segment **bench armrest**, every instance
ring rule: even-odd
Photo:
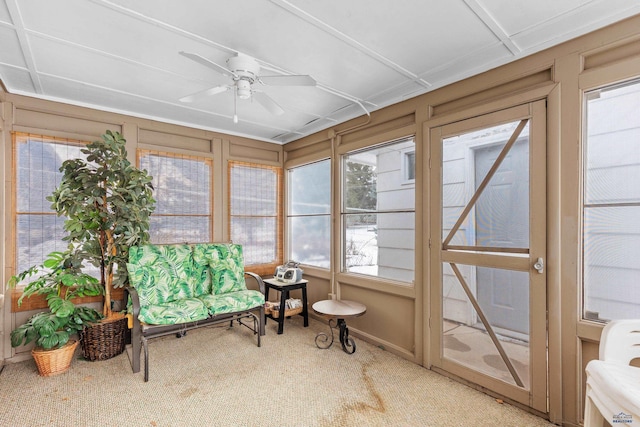
[[[254,273],[245,271],[245,273],[244,274],[249,276],[256,280],[258,283],[260,292],[264,295],[265,293],[265,286],[263,281],[261,277],[258,275]]]
[[[137,290],[129,285],[124,288],[125,303],[129,298],[131,299],[132,319],[131,339],[132,349],[131,365],[134,373],[140,372],[140,357],[142,333],[141,328],[141,324],[138,316],[140,312],[140,305],[139,296]]]
[[[137,319],[140,311],[140,305],[139,296],[136,289],[130,286],[126,286],[124,289],[125,295],[125,304],[127,304],[127,296],[131,298],[132,311],[133,319]]]

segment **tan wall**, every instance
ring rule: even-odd
[[[341,179],[335,161],[344,152],[409,135],[416,135],[416,225],[415,282],[412,286],[305,267],[305,276],[311,281],[308,290],[311,303],[335,294],[343,298],[361,301],[367,305],[367,315],[349,321],[351,332],[419,364],[429,366],[429,313],[431,284],[427,267],[432,256],[428,247],[429,225],[428,138],[422,129],[494,111],[538,99],[547,100],[548,261],[549,359],[550,396],[549,417],[554,422],[577,426],[582,417],[584,364],[596,355],[601,326],[579,320],[580,295],[579,272],[581,120],[582,91],[591,88],[640,75],[640,15],[605,29],[452,85],[383,109],[281,147],[273,144],[78,107],[6,94],[1,89],[0,154],[4,184],[0,189],[2,205],[0,228],[0,271],[3,284],[12,272],[12,220],[9,216],[12,190],[11,131],[19,131],[93,140],[107,129],[122,130],[128,141],[130,154],[139,146],[165,148],[213,156],[215,169],[214,194],[214,234],[222,240],[226,239],[226,162],[229,158],[291,167],[324,158],[334,158],[334,190]],[[0,359],[16,359],[8,341],[8,333],[15,324],[15,317],[6,309],[10,298],[6,298],[0,316]],[[339,229],[333,228],[333,265],[339,265]],[[339,194],[334,197],[334,222],[338,219]]]
[[[336,161],[343,152],[410,135],[416,135],[416,277],[414,287],[401,286],[385,280],[364,278],[333,271],[329,276],[330,293],[367,304],[367,314],[349,322],[351,332],[425,366],[429,367],[429,297],[433,287],[427,267],[433,254],[428,250],[429,222],[429,181],[424,165],[428,165],[429,142],[425,129],[500,110],[539,99],[547,100],[547,281],[549,336],[549,417],[553,422],[576,426],[581,422],[584,387],[584,365],[597,356],[597,345],[602,325],[580,320],[580,204],[582,91],[640,76],[640,15],[610,27],[452,85],[403,102],[285,145],[285,168],[331,157],[334,161],[334,192],[339,193],[340,172]],[[340,231],[334,231],[333,265],[340,266],[339,245]],[[333,213],[335,228],[339,228],[340,198],[335,196]],[[312,271],[306,275],[313,282]],[[326,298],[325,294],[313,298]]]

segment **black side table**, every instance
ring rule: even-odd
[[[307,287],[308,280],[304,279],[294,283],[288,283],[282,282],[274,278],[269,279],[264,279],[265,287],[265,300],[268,301],[270,288],[280,292],[280,304],[279,317],[275,318],[270,314],[266,315],[265,321],[266,323],[266,318],[270,318],[278,322],[278,333],[282,335],[285,317],[286,301],[289,297],[289,292],[292,290],[301,289],[302,295],[302,300],[303,308],[300,314],[304,319],[304,327],[308,327]]]

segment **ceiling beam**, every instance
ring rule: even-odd
[[[500,25],[483,6],[480,5],[477,0],[463,0],[466,4],[476,15],[505,46],[514,56],[518,56],[522,51],[510,38]]]

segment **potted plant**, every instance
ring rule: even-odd
[[[61,166],[62,177],[59,185],[48,199],[59,216],[66,216],[64,227],[69,235],[64,238],[77,248],[79,256],[99,269],[99,281],[104,290],[103,320],[98,324],[83,330],[81,339],[84,356],[90,360],[107,359],[123,352],[127,323],[123,313],[113,313],[111,291],[128,283],[127,264],[129,247],[149,242],[149,217],[155,208],[151,179],[146,170],[139,170],[127,160],[126,141],[120,133],[107,130],[102,139],[89,144],[81,150],[87,157],[67,160]]]
[[[93,296],[100,295],[104,292],[97,279],[81,272],[81,262],[69,252],[52,252],[41,265],[32,267],[10,279],[8,284],[12,287],[27,279],[33,278],[26,286],[17,304],[22,305],[22,300],[36,294],[45,296],[50,312],[43,312],[33,315],[23,324],[11,332],[11,345],[15,347],[35,341],[35,346],[32,353],[41,376],[48,376],[65,372],[70,366],[78,341],[71,338],[72,334],[79,333],[86,325],[99,321],[101,314],[92,308],[75,305],[71,300],[76,297]]]

